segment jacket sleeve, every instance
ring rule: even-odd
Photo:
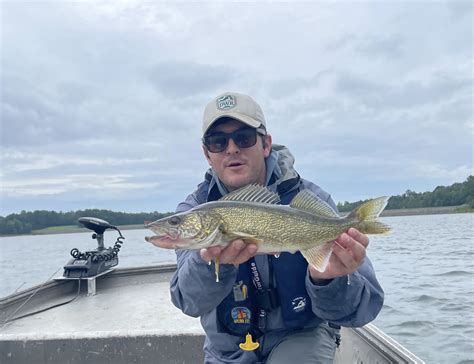
[[[314,284],[311,280],[308,271],[306,278],[306,287],[312,301],[312,308],[314,313],[322,319],[341,326],[356,327],[360,327],[374,320],[382,308],[384,300],[384,293],[377,279],[372,264],[367,256],[363,263],[356,272],[346,276],[335,278],[326,285],[320,285]],[[337,212],[337,207],[330,195],[311,182],[305,186],[310,189],[331,206]]]
[[[237,274],[237,268],[231,264],[221,264],[219,271],[219,282],[216,282],[215,269],[214,263],[209,265],[201,259],[199,251],[187,250],[177,250],[177,269],[172,278],[170,284],[171,299],[174,305],[186,314],[190,316],[197,317],[213,310],[227,295],[231,290]],[[178,205],[176,212],[184,212],[199,204],[195,194],[191,194],[186,200]]]
[[[346,276],[336,278],[326,285],[317,285],[312,283],[308,272],[306,278],[306,287],[312,301],[312,308],[314,313],[320,318],[341,326],[354,327],[360,327],[374,320],[380,311],[382,307],[384,299],[384,293],[376,278],[374,270],[369,258],[366,257],[360,268],[355,272]]]

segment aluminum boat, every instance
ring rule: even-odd
[[[75,279],[60,277],[29,289],[0,299],[0,363],[6,364],[13,363],[62,363],[202,363],[204,334],[198,318],[188,317],[170,303],[169,280],[176,267],[175,263],[154,266],[133,268],[111,269],[94,277]],[[342,342],[336,353],[335,363],[424,363],[422,360],[371,324],[356,329],[342,328]]]

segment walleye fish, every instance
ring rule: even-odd
[[[253,243],[257,245],[259,253],[300,252],[311,265],[321,272],[325,270],[332,252],[334,241],[339,235],[353,227],[366,234],[381,234],[390,231],[390,227],[376,220],[387,204],[389,197],[382,197],[367,201],[345,217],[341,217],[326,203],[320,199],[311,190],[303,190],[296,195],[289,205],[279,205],[280,200],[278,195],[259,185],[249,185],[226,195],[217,201],[201,204],[185,212],[176,214],[145,225],[157,235],[144,238],[162,248],[196,250],[216,246],[225,246],[235,239],[241,239],[246,243]],[[216,259],[215,264],[217,283],[219,266]]]

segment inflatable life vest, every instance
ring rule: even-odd
[[[277,257],[267,255],[270,273],[270,277],[275,276],[276,287],[272,287],[273,282],[268,282],[270,287],[266,290],[259,283],[261,278],[254,258],[239,266],[237,277],[232,290],[217,307],[217,318],[219,322],[219,327],[226,332],[233,335],[242,336],[250,332],[256,337],[260,336],[265,330],[266,322],[266,314],[280,305],[283,322],[286,328],[291,329],[303,328],[305,324],[315,316],[312,310],[311,300],[306,290],[305,281],[308,264],[302,255],[298,252],[294,254],[284,252]],[[299,191],[299,187],[289,192],[278,191],[282,204],[288,204]],[[219,198],[221,194],[209,193],[210,198],[208,201]]]
[[[272,268],[278,289],[270,288],[259,291],[255,286],[253,272],[255,268],[254,258],[239,266],[237,277],[232,290],[217,307],[217,316],[221,327],[230,334],[241,336],[249,332],[258,338],[265,329],[265,313],[261,314],[263,309],[266,313],[280,306],[284,324],[287,329],[294,329],[303,328],[305,324],[315,316],[312,311],[311,300],[306,290],[305,282],[307,262],[299,252],[294,254],[283,253],[277,258],[268,255],[269,264]]]

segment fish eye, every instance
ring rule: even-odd
[[[173,217],[169,218],[168,223],[171,225],[175,226],[180,224],[181,222],[181,218],[177,216],[171,216]]]

